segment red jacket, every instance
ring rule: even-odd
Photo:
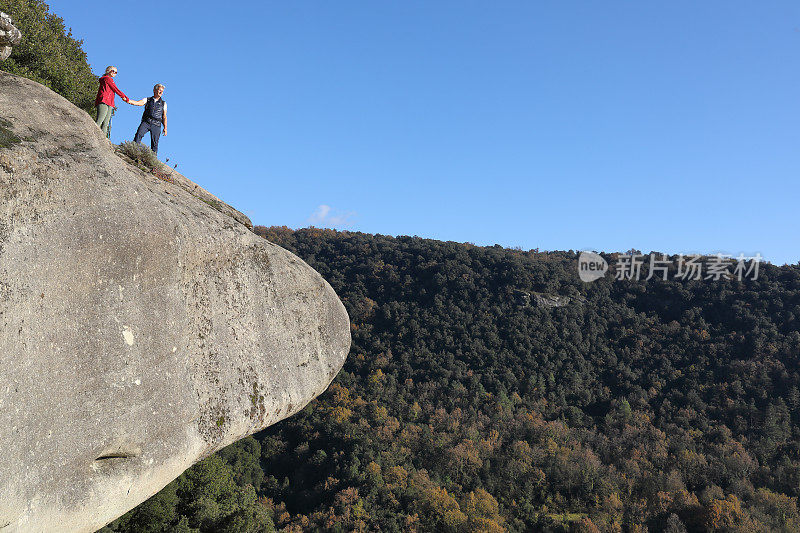
[[[114,107],[115,98],[114,93],[119,94],[125,101],[129,100],[127,96],[117,88],[111,76],[105,75],[99,79],[99,86],[95,102],[95,107],[101,103]]]

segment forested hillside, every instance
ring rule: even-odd
[[[350,312],[353,344],[347,363],[328,391],[297,415],[232,446],[192,468],[161,493],[110,526],[107,531],[284,531],[531,531],[798,531],[797,498],[800,485],[800,267],[762,265],[757,280],[621,281],[608,277],[590,284],[578,281],[576,253],[542,253],[420,239],[311,229],[261,228],[256,232],[299,255],[330,282]],[[570,297],[563,307],[542,306],[537,295]]]

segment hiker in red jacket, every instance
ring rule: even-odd
[[[108,66],[104,75],[100,78],[98,92],[96,98],[95,105],[97,109],[97,117],[96,122],[101,128],[104,134],[108,137],[108,129],[115,100],[115,93],[119,95],[126,103],[130,99],[121,91],[116,86],[113,79],[117,74],[117,68],[114,66]]]

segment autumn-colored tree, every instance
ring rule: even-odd
[[[500,515],[498,502],[493,496],[483,489],[478,489],[469,493],[466,497],[462,505],[463,511],[467,518],[466,527],[468,531],[479,531],[489,533],[498,533],[506,531],[504,518]]]
[[[706,527],[712,531],[735,531],[743,521],[745,517],[739,500],[736,496],[731,494],[724,499],[714,499],[708,506],[706,510]]]
[[[583,517],[579,520],[577,520],[570,523],[570,533],[600,533],[600,530],[593,522],[589,517]]]

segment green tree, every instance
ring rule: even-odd
[[[11,56],[0,64],[2,70],[28,78],[47,86],[90,114],[94,112],[94,98],[96,94],[98,78],[92,72],[85,53],[82,49],[83,41],[74,39],[70,30],[65,29],[63,18],[49,12],[49,6],[41,0],[0,0],[0,10],[11,16],[14,23],[22,33],[22,41],[14,47]]]
[[[232,467],[218,455],[214,455],[195,465],[157,494],[138,507],[105,528],[104,532],[158,533],[179,531],[200,533],[223,532],[236,533],[244,531],[258,533],[274,532],[274,525],[267,508],[259,502],[252,484],[237,485]]]

